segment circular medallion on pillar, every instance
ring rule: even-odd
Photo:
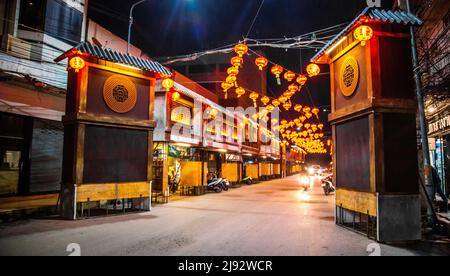
[[[357,88],[359,81],[360,74],[358,62],[355,57],[351,56],[346,58],[341,67],[340,74],[339,79],[340,77],[340,86],[342,94],[347,97],[351,97],[355,92]]]
[[[107,79],[104,85],[103,92],[103,97],[105,102],[110,109],[114,112],[122,114],[130,112],[135,106],[137,102],[137,90],[135,84],[131,80],[124,76],[118,75],[113,75]]]

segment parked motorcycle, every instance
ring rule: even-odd
[[[226,179],[222,178],[222,183],[223,189],[224,191],[228,191],[229,190],[231,186],[230,182]]]
[[[253,178],[248,176],[249,177],[246,177],[243,179],[241,181],[242,184],[250,185],[253,184],[254,181]]]
[[[218,193],[223,191],[227,191],[229,190],[231,185],[230,185],[229,181],[223,178],[219,178],[217,173],[213,174],[212,175],[212,180],[211,178],[208,182],[208,190],[217,192]]]
[[[323,178],[322,181],[322,187],[326,196],[330,195],[330,194],[335,192],[336,190],[334,186],[333,185],[333,175],[329,175],[329,176]]]
[[[217,193],[221,193],[223,190],[223,185],[221,180],[217,178],[214,178],[210,180],[209,179],[207,185],[207,189],[208,191],[212,191]]]

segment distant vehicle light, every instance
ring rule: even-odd
[[[311,183],[311,178],[307,176],[302,176],[300,179],[300,184],[303,186],[309,186]]]

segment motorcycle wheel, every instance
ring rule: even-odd
[[[222,192],[222,188],[218,187],[216,187],[215,189],[214,187],[214,192],[219,193],[220,193]]]
[[[228,186],[224,186],[223,189],[225,191],[229,191],[229,187]]]

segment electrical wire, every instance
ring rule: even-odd
[[[258,17],[263,6],[265,2],[265,0],[262,0],[257,12],[253,20],[252,21],[251,25],[248,31],[246,36],[245,37],[246,40],[249,36]]]
[[[342,28],[349,23],[343,23],[294,37],[286,38],[260,39],[247,38],[244,40],[249,48],[264,47],[282,49],[301,49],[316,50],[326,45]],[[168,57],[157,58],[163,65],[169,65],[181,62],[187,62],[194,61],[204,56],[216,54],[226,54],[230,53],[234,50],[233,47],[236,43],[232,43],[221,47],[191,54]]]

